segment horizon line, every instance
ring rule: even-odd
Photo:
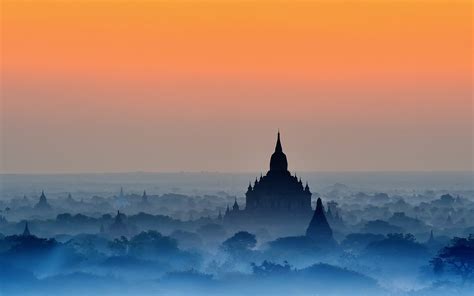
[[[213,171],[209,170],[195,171],[191,170],[187,171],[181,170],[171,171],[134,171],[129,171],[81,171],[75,172],[71,171],[61,172],[0,172],[0,176],[17,175],[90,175],[103,175],[110,174],[108,175],[119,174],[257,174],[264,173],[267,171],[257,171],[259,170],[251,171]],[[474,169],[470,170],[299,170],[287,170],[291,173],[474,173]]]

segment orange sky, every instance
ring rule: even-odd
[[[3,171],[11,172],[212,170],[241,171],[266,169],[276,127],[283,130],[291,168],[297,170],[472,170],[472,51],[472,1],[110,1],[2,1],[2,139]]]

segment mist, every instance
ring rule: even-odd
[[[280,223],[251,216],[241,219],[235,211],[244,212],[246,207],[246,191],[249,181],[254,188],[258,187],[258,173],[142,173],[51,175],[2,175],[0,207],[0,258],[1,270],[0,293],[7,295],[72,295],[95,294],[118,295],[128,294],[149,295],[245,295],[249,294],[300,295],[469,295],[473,285],[472,260],[474,253],[474,193],[472,172],[434,173],[395,172],[375,173],[339,173],[305,172],[294,177],[311,185],[311,214]],[[320,224],[328,222],[330,236],[321,236],[325,231]],[[316,231],[313,236],[309,226],[316,217]],[[465,271],[456,267],[459,262],[466,265]],[[317,199],[322,207],[318,211]]]

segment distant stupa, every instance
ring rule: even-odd
[[[324,209],[321,199],[322,198],[318,198],[316,208],[314,214],[310,223],[306,231],[306,236],[309,237],[318,243],[322,243],[325,244],[330,243],[334,243],[333,234],[328,222],[325,216]]]
[[[109,233],[114,237],[124,236],[128,236],[129,232],[127,226],[123,220],[124,214],[120,213],[120,211],[117,211],[117,214],[115,218],[113,223],[110,225],[109,229]]]
[[[141,199],[142,204],[147,204],[149,203],[148,198],[148,196],[146,192],[147,191],[143,191],[142,200]]]
[[[40,210],[50,210],[51,208],[50,204],[48,202],[44,193],[44,191],[42,191],[39,201],[35,206],[35,209]]]
[[[434,234],[433,235],[433,230],[431,230],[429,239],[427,240],[426,244],[430,245],[435,243]]]
[[[28,223],[27,221],[26,221],[24,229],[22,236],[31,236],[31,234],[29,230]]]
[[[235,211],[239,211],[240,210],[239,206],[237,202],[237,198],[236,197],[232,208],[234,212]]]

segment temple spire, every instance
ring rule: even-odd
[[[28,225],[28,222],[26,221],[24,230],[22,236],[31,236]]]
[[[122,223],[122,219],[121,214],[119,210],[117,210],[117,214],[115,218],[115,223]]]
[[[280,139],[280,133],[278,129],[277,140],[275,148],[275,152],[279,152],[279,153],[283,152],[283,151]]]
[[[428,239],[427,243],[429,244],[433,244],[435,240],[434,241],[434,237],[433,230],[431,230],[429,239]]]
[[[40,201],[43,200],[41,201],[46,201],[46,197],[43,189],[40,197]]]
[[[283,151],[280,138],[280,133],[278,130],[277,139],[277,140],[274,153],[272,154],[270,162],[270,171],[281,171],[286,172],[288,167],[288,164],[286,156],[283,152]]]
[[[38,202],[35,206],[36,209],[43,210],[49,210],[51,208],[44,193],[44,191],[43,189],[40,198]]]
[[[141,199],[142,203],[148,203],[148,196],[146,192],[146,189],[145,191],[144,189],[143,194]]]
[[[237,200],[235,197],[235,201],[233,207],[233,211],[238,211],[239,209],[238,202],[237,204]]]

